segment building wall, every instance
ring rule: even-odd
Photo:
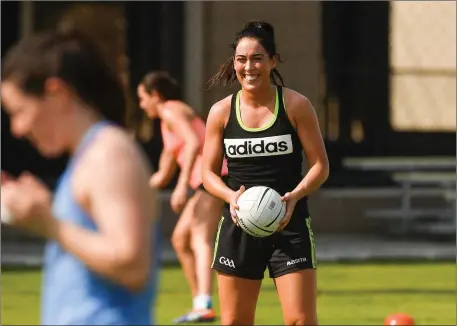
[[[184,58],[185,62],[185,85],[186,100],[205,116],[213,103],[235,90],[216,89],[204,92],[206,82],[218,69],[220,65],[232,55],[229,45],[233,40],[235,35],[248,20],[259,19],[268,21],[274,25],[278,51],[284,61],[278,68],[283,76],[287,86],[306,95],[312,102],[319,116],[323,115],[322,95],[323,91],[321,73],[321,4],[317,2],[261,2],[257,1],[247,2],[189,2],[185,4],[186,19],[185,38],[186,42]],[[346,232],[359,231],[376,228],[376,222],[374,226],[363,217],[363,208],[368,202],[357,202],[346,200],[331,200],[319,193],[310,197],[310,204],[315,226],[317,231]],[[173,229],[177,217],[170,211],[168,199],[162,199],[161,204],[163,211],[164,226],[168,237]]]
[[[187,11],[191,15],[187,17],[188,40],[187,53],[191,55],[187,59],[188,78],[187,86],[193,89],[187,93],[190,104],[196,104],[201,113],[205,115],[214,103],[235,90],[215,89],[205,92],[200,92],[201,98],[195,95],[198,88],[203,89],[209,78],[216,73],[220,65],[232,55],[229,44],[233,42],[236,33],[241,30],[247,21],[255,19],[269,21],[275,28],[275,34],[278,51],[284,61],[278,68],[284,78],[286,86],[304,94],[311,100],[317,110],[321,109],[319,93],[321,46],[321,31],[320,4],[316,2],[254,2],[188,2]],[[202,51],[193,51],[197,46]],[[202,35],[196,36],[199,31]]]

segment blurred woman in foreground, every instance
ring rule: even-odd
[[[158,262],[155,214],[156,192],[150,189],[147,181],[151,172],[142,152],[127,133],[113,122],[121,123],[124,117],[124,98],[121,85],[91,42],[82,35],[75,32],[51,32],[36,35],[20,41],[7,55],[2,70],[1,94],[5,109],[10,117],[12,133],[15,137],[28,139],[44,156],[53,157],[70,152],[71,158],[66,169],[60,178],[53,199],[49,190],[33,175],[23,174],[18,179],[2,180],[2,208],[8,210],[13,226],[46,238],[42,299],[41,323],[47,325],[119,325],[150,324],[154,321],[151,312],[155,295]]]

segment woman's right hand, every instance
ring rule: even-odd
[[[149,181],[149,183],[150,187],[153,188],[157,189],[161,187],[162,179],[161,175],[157,172],[153,174],[152,175]]]
[[[238,191],[234,191],[230,197],[230,201],[229,203],[230,205],[230,209],[231,217],[235,225],[239,226],[238,223],[237,217],[236,210],[239,210],[239,207],[237,203],[238,199],[245,190],[245,186],[241,186]]]

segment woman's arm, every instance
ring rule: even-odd
[[[302,95],[293,91],[289,91],[287,98],[288,102],[287,105],[289,116],[294,124],[303,149],[307,159],[309,170],[303,179],[291,193],[297,200],[310,194],[318,189],[327,179],[329,175],[329,164],[325,147],[322,137],[316,113],[312,105],[308,99]]]
[[[168,185],[175,174],[177,169],[177,163],[173,153],[170,151],[164,148],[161,153],[159,161],[159,167],[158,171],[151,176],[150,181],[150,186],[156,188],[163,188]]]
[[[183,186],[187,187],[191,177],[193,167],[202,145],[197,133],[193,128],[189,117],[178,107],[175,111],[171,108],[165,111],[162,118],[170,130],[177,134],[185,143],[185,160],[180,168],[181,170],[178,181],[178,187]],[[172,104],[177,106],[183,104]]]
[[[82,166],[78,170],[94,172],[84,176],[81,183],[75,182],[75,189],[81,188],[87,198],[87,208],[98,228],[97,232],[82,227],[69,221],[56,220],[51,237],[61,244],[63,248],[85,263],[91,270],[113,281],[133,290],[141,289],[147,282],[151,266],[153,237],[151,220],[156,218],[156,191],[150,188],[147,181],[150,171],[144,158],[134,146],[132,142],[128,142],[121,138],[107,141],[96,149],[97,153],[81,162]]]
[[[205,189],[215,196],[229,203],[234,192],[224,184],[220,176],[224,157],[222,144],[223,140],[223,133],[225,122],[229,113],[230,107],[227,108],[226,99],[214,104],[210,111],[207,120],[205,142],[203,151],[202,170],[203,183],[205,187]]]

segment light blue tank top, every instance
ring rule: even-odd
[[[44,262],[44,272],[42,288],[41,324],[46,325],[150,325],[154,323],[154,302],[158,278],[160,242],[159,237],[159,222],[153,226],[157,241],[154,245],[152,266],[153,270],[146,288],[140,292],[133,292],[104,278],[90,270],[78,258],[67,252],[56,242],[50,241],[46,244]],[[79,158],[91,144],[97,134],[109,124],[103,121],[94,125],[85,135],[76,152],[59,180],[56,190],[53,205],[53,213],[56,218],[74,223],[89,230],[97,231],[97,227],[93,221],[75,201],[71,186],[71,176]]]

